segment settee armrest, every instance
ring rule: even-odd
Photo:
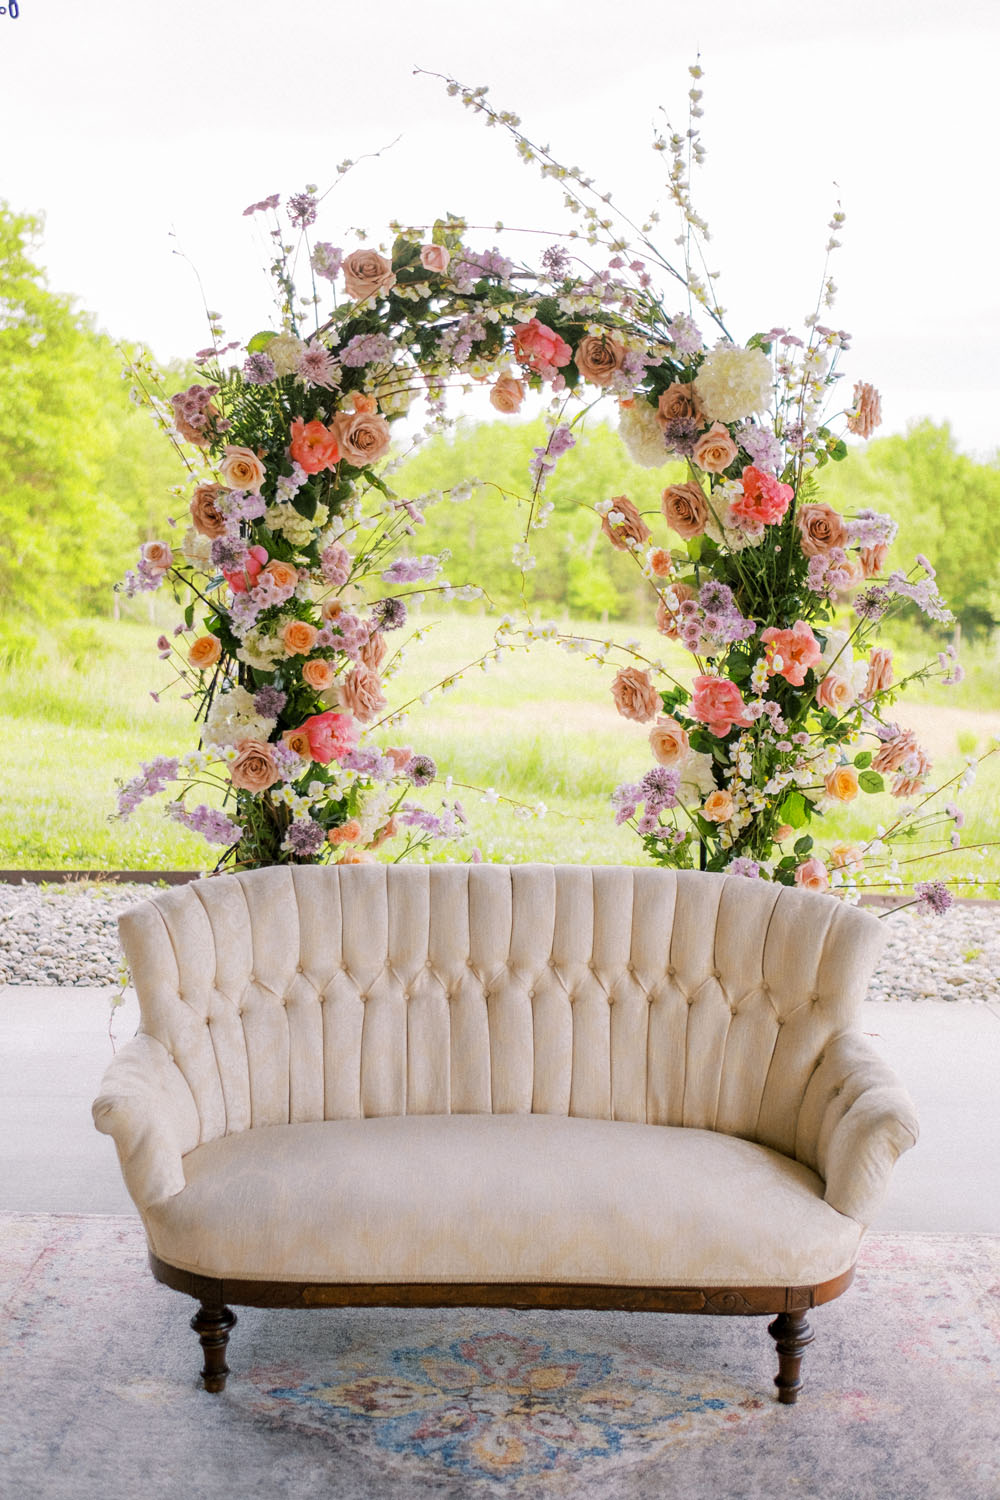
[[[121,1050],[106,1070],[92,1113],[97,1130],[114,1137],[127,1190],[140,1211],[183,1190],[186,1182],[181,1157],[199,1142],[199,1118],[193,1095],[181,1071],[158,1040],[141,1032]]]
[[[920,1131],[912,1101],[894,1073],[865,1038],[857,1033],[844,1034],[831,1041],[810,1087],[809,1111],[818,1121],[814,1162],[825,1183],[825,1200],[838,1211],[866,1226],[872,1222],[887,1192],[891,1171],[898,1157],[916,1143]]]

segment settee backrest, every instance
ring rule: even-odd
[[[837,900],[746,878],[646,868],[373,864],[275,868],[207,879],[160,894],[125,913],[119,927],[141,1006],[141,1031],[159,1039],[182,1072],[197,1105],[201,1143],[248,1128],[293,1122],[412,1113],[538,1112],[714,1129],[758,1141],[813,1165],[816,1143],[799,1126],[809,1085],[830,1039],[851,1027],[883,943],[880,923]]]

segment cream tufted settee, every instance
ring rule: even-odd
[[[620,1308],[775,1315],[779,1400],[795,1401],[809,1308],[843,1292],[896,1157],[917,1139],[911,1102],[853,1025],[883,940],[877,920],[834,900],[762,882],[690,872],[621,868],[363,865],[272,869],[199,881],[137,905],[119,924],[141,1006],[141,1030],[110,1065],[93,1111],[98,1128],[115,1138],[127,1187],[141,1214],[156,1278],[197,1297],[206,1388],[222,1390],[232,1302],[262,1306],[385,1304]]]

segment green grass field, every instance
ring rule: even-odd
[[[7,732],[0,764],[0,868],[158,869],[211,867],[211,852],[201,840],[166,820],[155,800],[123,824],[113,819],[116,779],[129,778],[144,759],[183,752],[195,745],[188,706],[168,690],[157,704],[149,694],[163,687],[170,673],[156,655],[156,638],[171,616],[147,623],[91,621],[43,639],[41,657],[9,669],[0,686],[0,706]],[[472,665],[447,693],[433,693],[385,742],[406,743],[434,757],[442,775],[450,774],[472,824],[472,838],[487,859],[576,863],[638,863],[645,859],[635,835],[612,824],[607,795],[619,781],[637,778],[650,763],[645,728],[617,716],[608,692],[612,671],[542,641],[483,670]],[[1000,714],[987,695],[996,664],[976,660],[967,681],[945,698],[939,688],[907,696],[899,715],[930,740],[937,780],[962,768],[964,754],[984,750],[1000,728]],[[408,646],[405,662],[388,687],[394,706],[474,661],[492,646],[494,623],[488,618],[457,614],[437,622],[422,641]],[[966,841],[995,838],[1000,768],[999,755],[982,768],[976,785],[956,798],[967,814]],[[823,836],[853,838],[895,811],[891,799],[863,798],[824,821]],[[983,876],[995,896],[1000,859],[993,848],[981,857],[964,852],[942,856],[933,874]],[[641,649],[689,674],[683,654],[650,629],[615,626],[613,638],[639,640]],[[523,817],[482,797],[490,787],[503,797],[548,806],[546,817]],[[576,623],[578,633],[602,637],[608,628]],[[933,869],[914,863],[903,872],[923,879]]]

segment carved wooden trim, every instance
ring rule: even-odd
[[[854,1267],[825,1283],[803,1287],[642,1287],[563,1283],[427,1283],[383,1284],[259,1281],[230,1278],[213,1279],[172,1266],[150,1251],[149,1263],[156,1280],[199,1299],[203,1304],[294,1308],[364,1306],[418,1307],[478,1307],[662,1312],[746,1316],[801,1312],[832,1300],[846,1291],[854,1276]]]

